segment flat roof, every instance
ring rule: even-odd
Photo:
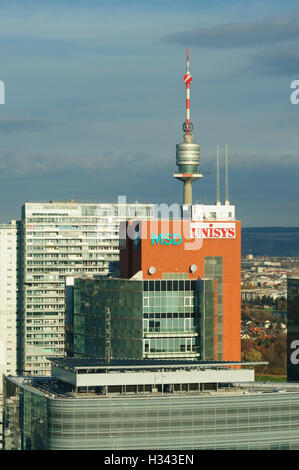
[[[299,394],[299,383],[290,382],[286,383],[278,382],[253,382],[247,383],[245,382],[236,388],[230,388],[220,389],[216,391],[212,390],[205,390],[198,392],[185,392],[187,391],[162,394],[172,399],[178,396],[186,398],[191,398],[195,396],[211,398],[216,397],[224,398],[229,395],[232,396],[246,396],[262,394],[273,394],[277,395],[277,392],[295,393]],[[84,393],[71,392],[60,387],[54,377],[30,376],[8,376],[4,378],[15,384],[44,397],[51,398],[76,399],[90,399],[99,400],[111,398],[112,394],[102,395],[92,393],[88,394]],[[129,393],[122,395],[118,393],[117,398],[123,398],[127,399],[134,398],[143,399],[144,397],[154,399],[161,397],[162,395],[137,393]]]
[[[269,362],[257,362],[225,361],[204,361],[182,360],[150,360],[146,359],[140,360],[119,360],[113,359],[109,362],[101,358],[89,358],[47,357],[49,361],[57,366],[74,370],[83,369],[105,368],[108,369],[118,369],[122,368],[127,369],[152,368],[175,368],[179,367],[183,368],[194,367],[211,368],[215,367],[236,366],[246,366],[267,365]]]

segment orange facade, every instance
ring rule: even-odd
[[[223,351],[223,361],[241,361],[241,355],[241,225],[240,221],[195,222],[191,221],[151,221],[127,223],[127,236],[120,247],[120,262],[121,276],[128,279],[139,271],[143,272],[143,279],[162,279],[164,273],[188,273],[189,279],[195,279],[209,277],[205,271],[205,257],[222,257]]]

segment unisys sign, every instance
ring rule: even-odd
[[[235,223],[225,223],[217,222],[213,223],[209,222],[199,222],[197,223],[190,223],[190,238],[200,238],[204,239],[208,238],[217,239],[231,239],[236,237],[236,230]]]

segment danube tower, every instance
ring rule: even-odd
[[[200,159],[200,146],[192,141],[193,124],[190,120],[190,85],[192,81],[192,76],[189,69],[189,49],[187,49],[187,60],[186,73],[184,76],[184,81],[186,85],[186,120],[183,125],[184,136],[182,143],[176,145],[176,163],[178,167],[178,172],[173,175],[176,178],[184,182],[184,192],[183,205],[192,205],[192,183],[203,176],[198,170]]]

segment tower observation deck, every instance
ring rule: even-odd
[[[199,172],[198,168],[200,161],[200,148],[199,144],[194,143],[192,139],[193,124],[190,120],[190,85],[192,81],[192,75],[190,74],[189,57],[189,49],[187,49],[187,60],[186,73],[184,76],[184,81],[186,85],[186,120],[183,125],[184,134],[182,143],[176,145],[176,163],[178,167],[178,171],[172,176],[184,182],[184,190],[183,205],[192,205],[192,183],[203,176],[203,174]]]

